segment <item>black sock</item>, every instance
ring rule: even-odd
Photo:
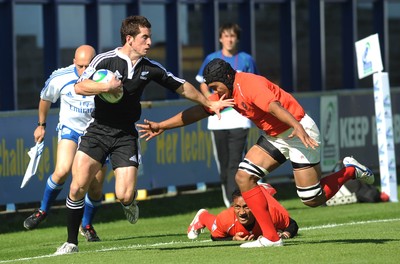
[[[80,200],[76,201],[72,201],[68,196],[66,203],[67,209],[67,227],[68,237],[67,241],[68,243],[72,243],[76,245],[78,245],[78,237],[79,227],[83,216],[84,210],[84,198]]]

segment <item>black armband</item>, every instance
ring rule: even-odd
[[[38,126],[43,126],[45,129],[46,125],[46,122],[40,123],[42,122],[38,122],[37,125]]]
[[[290,238],[292,238],[298,234],[298,230],[299,228],[297,223],[294,219],[290,218],[289,219],[289,225],[284,231],[289,233],[290,234]]]

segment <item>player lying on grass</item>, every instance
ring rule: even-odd
[[[298,195],[304,204],[311,207],[315,207],[323,204],[332,197],[346,181],[357,178],[370,184],[375,180],[372,171],[350,156],[343,159],[344,168],[321,179],[322,174],[320,163],[320,133],[316,124],[294,97],[269,80],[262,76],[243,72],[237,72],[226,62],[220,59],[214,59],[206,67],[203,75],[205,82],[214,92],[211,96],[216,100],[225,98],[234,99],[234,109],[244,116],[248,118],[263,131],[256,144],[252,146],[239,166],[235,179],[244,199],[260,225],[262,233],[258,240],[244,243],[240,246],[244,248],[272,246],[282,246],[283,242],[276,232],[268,208],[268,202],[257,182],[289,159],[293,168],[293,173]],[[157,123],[144,119],[145,124],[138,124],[142,138],[151,139],[166,130],[188,125],[205,118],[212,113],[204,107],[198,105],[189,108],[166,120]]]
[[[189,226],[187,235],[189,239],[196,239],[206,226],[211,234],[211,239],[215,241],[227,240],[244,241],[257,239],[262,234],[261,229],[254,216],[244,200],[239,190],[235,190],[232,194],[232,203],[230,208],[226,209],[215,216],[204,209],[200,209]],[[298,231],[298,226],[295,220],[291,219],[287,211],[273,196],[277,191],[267,183],[261,183],[263,193],[268,201],[269,211],[273,222],[279,237],[286,239],[296,236]]]

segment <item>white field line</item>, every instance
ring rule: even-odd
[[[116,247],[106,248],[90,251],[79,252],[79,254],[85,253],[100,252],[116,251],[120,250],[140,248],[153,247],[170,245],[181,244],[190,244],[194,241],[172,241],[166,243],[144,244],[139,244],[127,246]],[[305,231],[321,229],[334,228],[343,226],[347,226],[365,224],[376,223],[393,222],[400,221],[400,218],[394,218],[392,219],[383,219],[363,221],[352,222],[337,224],[330,224],[324,225],[299,228],[299,231]],[[48,255],[42,255],[40,256],[23,258],[7,260],[1,260],[0,263],[9,263],[21,261],[28,261],[36,259],[41,259],[53,257],[58,257],[58,255],[50,254]],[[202,240],[197,242],[211,242],[211,240]]]
[[[356,225],[363,224],[376,223],[391,222],[400,221],[400,218],[395,218],[393,219],[382,219],[374,220],[362,221],[352,222],[337,224],[330,224],[318,226],[313,226],[309,227],[299,228],[299,231],[303,231],[320,229],[324,229],[337,227],[346,226]]]

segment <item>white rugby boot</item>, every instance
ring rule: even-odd
[[[352,157],[346,157],[343,159],[343,163],[345,167],[355,167],[356,175],[356,179],[360,180],[368,184],[373,184],[374,182],[374,175],[372,171],[368,168],[360,163]]]
[[[249,242],[244,243],[239,246],[242,248],[251,248],[266,247],[279,246],[283,246],[283,240],[280,238],[278,241],[274,242],[262,236],[259,236],[257,240]]]

